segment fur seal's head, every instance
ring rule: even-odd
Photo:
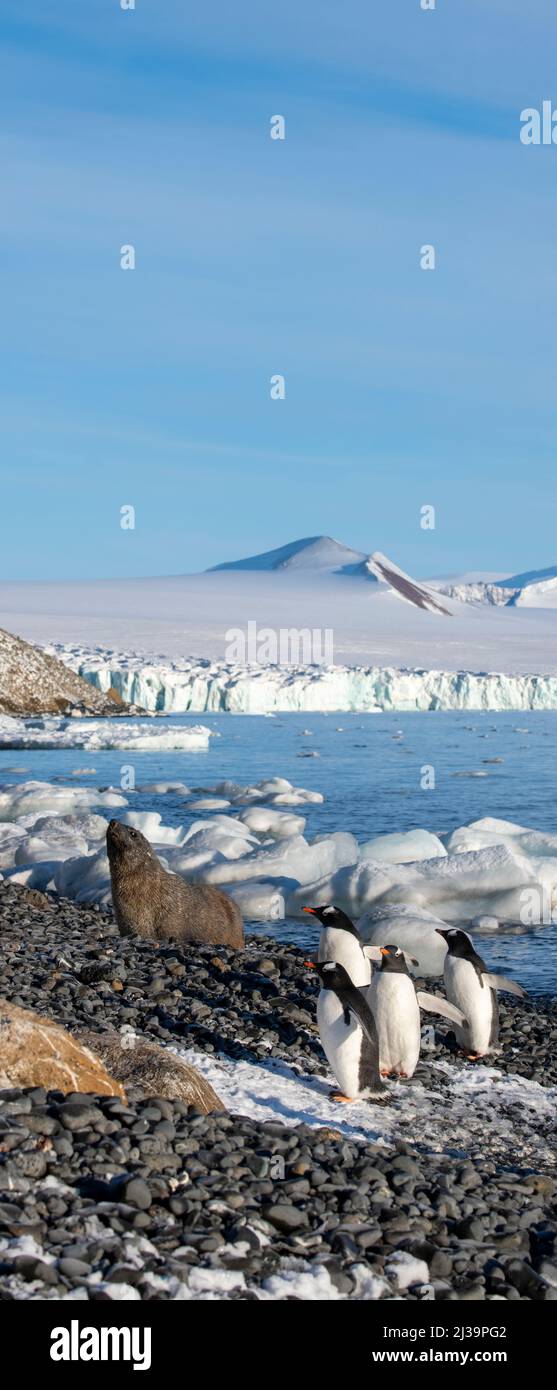
[[[134,863],[138,866],[145,863],[146,857],[153,860],[153,854],[150,844],[140,831],[115,819],[111,819],[108,826],[106,836],[108,857],[111,865],[119,861],[125,856],[126,864],[131,867]]]

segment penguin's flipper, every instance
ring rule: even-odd
[[[447,1000],[426,993],[422,991],[417,991],[416,995],[419,1006],[425,1011],[434,1013],[447,1018],[459,1025],[460,1027],[467,1026],[467,1019],[461,1010]]]
[[[378,1057],[378,1038],[376,1026],[373,1014],[363,992],[352,986],[343,993],[342,1001],[345,1017],[351,1013],[360,1025],[364,1033]]]
[[[518,983],[502,975],[484,973],[482,978],[490,988],[496,991],[505,991],[519,997],[527,997],[527,991]]]

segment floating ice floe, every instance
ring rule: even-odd
[[[136,785],[137,792],[152,794],[163,795],[169,794],[180,795],[185,798],[191,795],[190,790],[185,783],[177,781],[168,781],[166,782],[157,782],[148,784]]]
[[[274,777],[246,787],[228,780],[209,788],[197,788],[198,792],[214,797],[223,797],[233,806],[263,805],[268,806],[299,806],[307,804],[321,804],[325,800],[320,792],[294,787],[286,778]]]
[[[224,798],[214,797],[203,797],[191,802],[188,809],[191,811],[202,812],[209,812],[226,810],[230,806],[230,802]]]
[[[202,725],[182,727],[168,726],[155,722],[127,721],[121,718],[101,720],[48,717],[25,719],[0,716],[0,748],[20,749],[25,748],[49,749],[64,748],[79,748],[91,751],[106,749],[157,751],[175,750],[192,751],[207,749],[213,731]]]

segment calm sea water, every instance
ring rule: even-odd
[[[491,816],[557,832],[557,805],[555,795],[557,716],[551,712],[519,714],[434,713],[387,715],[283,715],[272,718],[226,715],[165,718],[164,725],[203,722],[218,734],[205,753],[105,751],[87,754],[81,750],[0,752],[0,781],[9,783],[35,778],[46,781],[65,777],[78,785],[119,785],[122,765],[133,763],[137,783],[182,780],[192,789],[210,787],[228,778],[245,785],[275,775],[324,794],[325,804],[299,809],[307,816],[306,835],[347,829],[360,840],[387,832],[422,827],[441,834],[480,817]],[[512,928],[482,936],[479,949],[492,966],[512,970],[532,992],[557,994],[557,928],[543,927],[532,930]],[[158,810],[165,824],[190,824],[197,815],[170,793],[161,797],[136,792],[129,800],[134,809]],[[311,927],[292,921],[253,929],[309,947],[316,939]],[[424,791],[420,785],[423,766],[434,768],[435,788]],[[72,777],[74,769],[95,769],[91,776]]]

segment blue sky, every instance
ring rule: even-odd
[[[117,0],[3,0],[0,99],[2,334],[2,534],[0,578],[63,579],[186,572],[316,533],[328,533],[362,550],[379,548],[419,575],[483,568],[512,572],[557,562],[556,147],[524,147],[519,139],[521,109],[557,99],[556,18],[553,0],[437,0],[436,11],[422,12],[418,0],[285,0],[272,7],[255,0],[209,0],[201,8],[178,0],[136,0],[136,11],[122,12]],[[118,252],[124,242],[136,245],[137,270],[122,272]],[[421,531],[418,509],[427,502],[437,509],[436,531]],[[269,380],[275,372],[286,375],[286,400],[270,401]],[[420,271],[419,248],[436,244],[437,271]],[[286,141],[269,139],[270,116],[286,117]],[[136,506],[136,531],[120,530],[119,508]]]

